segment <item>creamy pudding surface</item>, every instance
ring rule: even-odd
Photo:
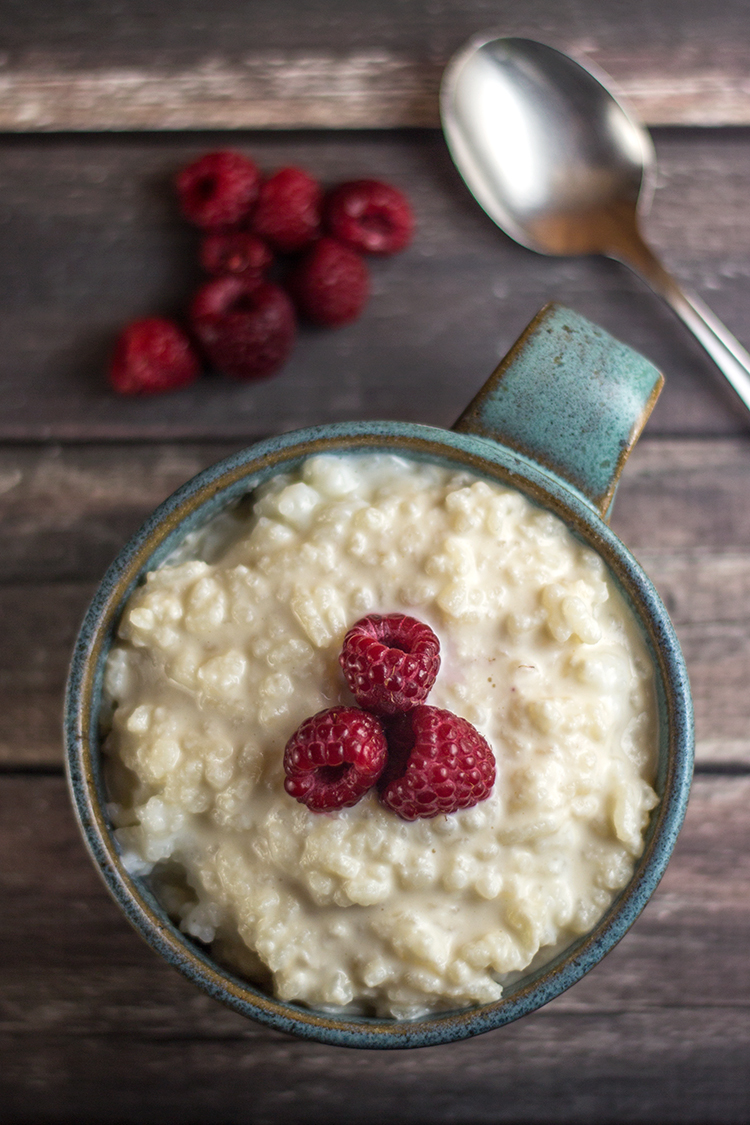
[[[295,474],[280,474],[188,542],[131,595],[105,670],[109,807],[126,867],[135,875],[149,875],[161,901],[186,933],[211,946],[214,957],[285,999],[319,1008],[408,1017],[494,1001],[529,965],[540,966],[593,927],[631,877],[657,797],[654,791],[658,734],[653,669],[637,624],[598,555],[575,538],[558,518],[530,503],[520,492],[463,472],[383,454],[312,456]],[[325,814],[313,812],[284,793],[283,748],[302,720],[327,707],[354,704],[337,662],[345,632],[363,615],[402,612],[429,624],[440,639],[442,666],[427,703],[455,712],[475,725],[493,749],[498,772],[491,796],[471,809],[407,823],[385,808],[373,789],[355,806]]]

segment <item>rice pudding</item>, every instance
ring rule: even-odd
[[[595,925],[631,876],[653,808],[658,731],[653,669],[637,624],[598,555],[575,538],[557,517],[533,505],[518,491],[464,472],[384,454],[313,456],[294,474],[280,474],[197,534],[135,591],[124,611],[105,673],[109,809],[125,864],[132,874],[149,876],[161,900],[184,932],[211,946],[215,957],[287,1001],[404,1018],[494,1001],[523,971],[546,962]],[[328,814],[314,813],[284,793],[283,750],[304,718],[338,704],[353,705],[337,660],[345,632],[364,614],[403,612],[429,624],[441,641],[442,668],[427,702],[469,719],[491,744],[498,768],[491,796],[471,809],[408,823],[382,806],[374,789],[356,805]]]

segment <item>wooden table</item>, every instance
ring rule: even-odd
[[[490,25],[586,53],[614,74],[653,129],[661,172],[647,233],[675,273],[703,295],[746,345],[750,344],[750,12],[745,1],[565,0],[418,2],[171,0],[171,4],[5,0],[0,9],[0,173],[2,341],[0,433],[0,890],[0,1121],[5,1122],[211,1123],[370,1122],[746,1122],[750,1116],[750,453],[747,417],[734,409],[707,359],[667,310],[625,269],[598,259],[541,259],[504,238],[472,201],[451,164],[437,126],[436,89],[444,61],[469,35]],[[691,671],[697,715],[697,773],[685,828],[663,883],[627,939],[575,988],[529,1018],[470,1042],[406,1053],[351,1052],[297,1041],[250,1024],[199,993],[147,948],[108,898],[84,850],[67,801],[59,734],[61,696],[69,653],[82,612],[105,566],[152,507],[195,471],[263,434],[318,422],[380,416],[449,426],[538,306],[553,297],[590,316],[663,367],[668,385],[625,474],[612,523],[652,576],[672,613]],[[264,168],[299,162],[327,182],[358,176],[381,176],[409,190],[420,230],[407,254],[373,264],[374,296],[361,321],[337,332],[303,330],[295,355],[279,379],[253,387],[210,378],[187,391],[153,400],[121,401],[108,392],[102,373],[114,333],[130,317],[179,310],[198,280],[194,236],[177,217],[169,186],[174,170],[200,152],[230,143],[254,155]]]

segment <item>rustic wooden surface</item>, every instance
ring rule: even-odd
[[[509,0],[417,0],[275,2],[107,0],[3,0],[0,11],[0,158],[0,638],[0,1123],[306,1123],[346,1119],[359,1123],[743,1123],[750,1120],[750,445],[748,419],[735,409],[701,350],[639,281],[612,262],[538,258],[503,237],[470,200],[435,129],[393,127],[433,124],[439,67],[470,34],[492,25],[588,53],[617,76],[652,122],[742,126],[750,121],[747,1],[531,0],[521,10]],[[70,650],[81,615],[103,569],[148,512],[191,474],[262,434],[317,422],[381,416],[449,426],[532,314],[549,298],[572,305],[654,359],[668,375],[666,390],[627,468],[612,523],[650,573],[670,609],[688,661],[697,712],[698,771],[684,832],[660,889],[625,941],[569,993],[517,1024],[463,1044],[405,1053],[350,1052],[296,1041],[252,1025],[200,994],[145,947],[109,900],[80,841],[65,791],[59,732],[61,697]],[[184,393],[124,403],[108,393],[101,372],[119,324],[145,312],[178,312],[197,280],[193,234],[177,219],[169,185],[173,171],[195,154],[229,141],[270,167],[301,162],[327,182],[366,174],[390,179],[409,190],[419,218],[419,235],[406,255],[374,264],[374,298],[360,322],[337,332],[303,330],[293,359],[279,379],[252,388],[215,377]],[[647,233],[668,264],[750,345],[750,128],[667,128],[654,131],[661,173]],[[270,132],[185,132],[209,126],[273,126]]]
[[[57,0],[6,0],[0,12],[0,39],[5,53],[0,78],[0,128],[13,130],[172,129],[273,127],[361,128],[438,125],[438,85],[443,65],[468,37],[490,28],[506,35],[529,35],[593,61],[609,72],[648,124],[717,125],[750,123],[747,41],[747,11],[744,0],[724,0],[708,5],[692,0],[673,0],[666,6],[647,0],[601,3],[596,0],[538,0],[522,6],[512,0],[464,0],[460,5],[439,0],[381,0],[376,4],[353,5],[351,0],[319,0],[290,4],[282,17],[276,0],[240,4],[235,0],[173,0],[163,7],[146,0],[76,3],[76,15]]]
[[[600,258],[543,258],[511,242],[476,205],[452,165],[439,132],[429,130],[370,133],[234,134],[230,141],[270,170],[295,160],[327,182],[377,174],[408,189],[416,211],[420,235],[405,254],[372,263],[374,293],[366,317],[336,332],[306,329],[282,379],[243,385],[228,379],[205,380],[184,393],[143,401],[116,400],[100,377],[117,327],[134,316],[179,312],[198,281],[195,233],[179,220],[170,183],[175,170],[208,148],[227,142],[223,135],[0,137],[0,210],[5,237],[0,269],[3,363],[0,372],[0,440],[230,439],[241,444],[254,435],[356,417],[392,417],[450,426],[539,306],[551,298],[569,304],[647,354],[666,372],[667,386],[649,424],[649,433],[712,435],[748,432],[747,416],[734,411],[709,361],[669,310],[626,268]],[[660,178],[646,232],[683,283],[694,287],[750,348],[747,280],[750,275],[750,152],[744,130],[669,130],[655,132]]]

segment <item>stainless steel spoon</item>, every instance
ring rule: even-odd
[[[699,298],[682,290],[643,240],[637,219],[650,205],[656,160],[649,134],[607,89],[599,74],[549,46],[526,38],[490,38],[485,35],[471,40],[452,60],[445,71],[441,91],[441,112],[444,131],[452,157],[471,192],[494,221],[516,241],[542,254],[563,255],[600,253],[627,264],[664,298],[704,347],[746,406],[750,410],[750,356]]]

